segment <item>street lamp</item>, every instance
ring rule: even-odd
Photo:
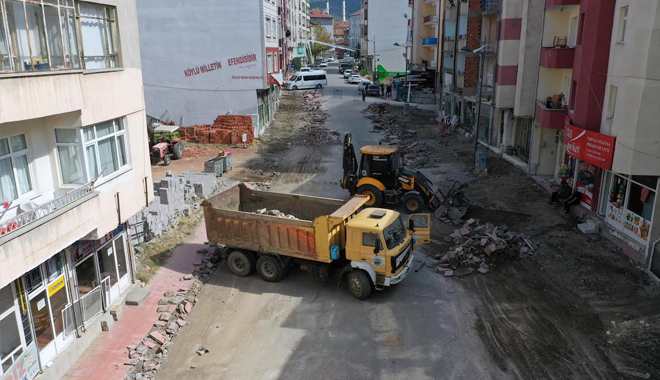
[[[475,131],[474,154],[475,166],[478,165],[478,156],[477,158],[478,149],[479,129],[480,125],[481,103],[483,84],[482,82],[484,73],[485,63],[485,50],[488,45],[489,44],[485,44],[476,49],[472,50],[466,46],[462,47],[461,50],[462,51],[474,54],[478,54],[480,57],[480,68],[478,81],[479,83],[479,88],[477,100],[477,107],[476,120]]]
[[[405,58],[406,62],[405,69],[406,70],[405,77],[405,81],[408,85],[408,91],[406,104],[410,102],[411,83],[408,80],[409,65],[408,48],[410,45],[407,43],[404,44],[394,43],[394,46],[400,47],[404,47],[406,49],[405,52]]]

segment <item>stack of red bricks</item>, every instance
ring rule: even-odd
[[[201,144],[243,144],[243,134],[247,135],[246,143],[250,144],[254,142],[254,131],[252,118],[247,115],[220,115],[215,120],[213,125],[198,125],[180,128],[180,133],[182,138],[188,140],[196,140]]]

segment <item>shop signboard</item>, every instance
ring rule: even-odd
[[[585,161],[604,169],[611,170],[615,140],[615,137],[581,129],[570,124],[570,120],[567,117],[564,128],[564,143],[566,147],[566,152],[571,156],[583,161]]]
[[[34,342],[27,347],[23,353],[13,364],[0,378],[0,380],[31,380],[36,377],[39,372],[39,366],[37,349]]]

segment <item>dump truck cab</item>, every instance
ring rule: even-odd
[[[361,270],[368,274],[376,289],[396,284],[403,280],[409,273],[414,262],[412,251],[420,244],[430,242],[430,214],[419,214],[411,216],[413,223],[404,224],[400,213],[392,210],[373,208],[366,208],[356,215],[346,224],[346,240],[345,251],[346,259],[351,261],[351,268]],[[349,280],[349,291],[351,285]]]

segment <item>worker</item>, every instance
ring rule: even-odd
[[[574,189],[572,194],[568,197],[564,203],[564,210],[566,214],[570,213],[570,207],[574,205],[576,205],[580,203],[582,198],[582,194],[576,189],[578,188]]]
[[[391,83],[389,84],[387,84],[386,91],[386,98],[391,98],[392,96],[392,87]]]
[[[361,91],[362,101],[365,102],[366,100],[366,87],[363,86],[362,90]]]

